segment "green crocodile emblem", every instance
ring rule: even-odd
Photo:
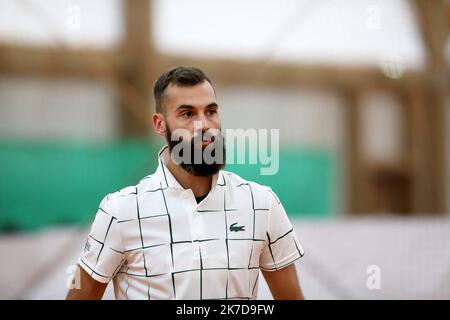
[[[84,247],[84,251],[87,252],[85,251],[90,251],[91,247],[91,245],[89,241],[89,239],[87,239],[87,240]]]
[[[232,232],[245,231],[245,226],[238,226],[237,223],[238,222],[234,223],[231,225],[230,226],[230,231]]]

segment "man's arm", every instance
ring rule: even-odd
[[[98,300],[102,299],[103,295],[108,284],[99,282],[93,279],[84,269],[79,266],[77,266],[80,272],[79,277],[79,289],[73,288],[75,289],[70,289],[66,296],[66,300]]]
[[[286,267],[279,270],[270,272],[268,271],[261,271],[268,285],[274,299],[277,300],[304,300],[304,297],[300,287],[296,269],[295,263],[293,263]]]

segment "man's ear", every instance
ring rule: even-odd
[[[161,136],[165,137],[166,135],[166,125],[164,117],[161,113],[154,113],[152,117],[153,124],[155,133]]]

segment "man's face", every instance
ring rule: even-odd
[[[224,167],[225,158],[224,160],[225,153],[223,141],[221,135],[217,136],[221,128],[219,113],[219,108],[213,87],[207,80],[202,83],[194,86],[185,86],[169,85],[164,93],[163,100],[163,105],[164,115],[158,114],[163,130],[157,133],[165,136],[170,150],[172,154],[172,160],[176,156],[182,156],[184,160],[177,161],[187,171],[194,175],[207,176],[215,173]],[[224,157],[214,163],[203,158],[208,150],[212,150],[212,156],[218,155],[221,151]],[[216,152],[215,148],[220,148],[220,152]],[[186,153],[188,147],[190,152]],[[177,151],[181,148],[181,152]]]
[[[165,91],[163,99],[163,107],[165,111],[165,115],[166,127],[169,127],[172,132],[178,129],[184,129],[190,133],[191,137],[194,135],[194,122],[201,123],[201,128],[203,132],[209,129],[220,129],[220,125],[219,108],[213,88],[207,80],[202,83],[194,86],[183,86],[169,85]],[[208,144],[205,140],[204,145]]]

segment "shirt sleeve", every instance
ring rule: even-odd
[[[90,232],[77,263],[96,280],[103,283],[108,283],[115,275],[123,262],[124,255],[121,236],[119,226],[117,222],[117,212],[114,200],[111,195],[107,195],[101,202],[95,217],[94,221],[91,226]]]
[[[302,246],[298,240],[296,234],[283,206],[273,191],[269,188],[270,198],[270,207],[266,235],[267,239],[260,256],[260,268],[264,271],[275,271],[283,268],[289,265],[304,255],[304,252]]]

